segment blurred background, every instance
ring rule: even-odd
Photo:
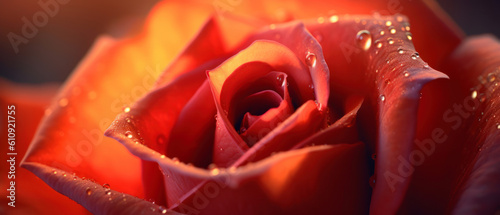
[[[63,82],[89,49],[96,37],[104,32],[110,33],[115,36],[120,36],[120,28],[132,23],[139,23],[157,0],[130,0],[126,1],[112,0],[44,0],[40,2],[50,2],[42,6],[37,0],[26,1],[1,0],[0,5],[0,76],[16,82],[30,83]],[[468,35],[491,33],[500,38],[500,0],[438,0],[439,3]],[[29,28],[23,29],[27,20],[37,29]],[[21,38],[23,32],[30,37],[25,40]],[[10,41],[15,41],[18,45],[14,48]],[[44,10],[48,11],[45,15],[39,12]]]

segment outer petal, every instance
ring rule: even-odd
[[[1,189],[0,193],[3,197],[0,203],[2,205],[0,210],[2,214],[50,214],[59,213],[88,214],[84,208],[55,191],[34,176],[27,170],[19,167],[20,160],[24,155],[35,132],[38,124],[45,112],[45,108],[49,105],[50,101],[57,92],[58,86],[54,84],[49,84],[37,86],[32,86],[16,84],[0,79],[0,102],[2,114],[1,118],[2,124],[1,136],[7,145],[8,129],[13,127],[7,125],[8,106],[15,105],[15,114],[11,114],[15,119],[15,147],[14,151],[9,151],[7,146],[0,148],[0,152],[3,158],[8,160],[15,156],[15,178],[8,179],[7,172],[11,171],[10,162],[2,162],[1,165],[2,174],[6,175],[0,178]],[[10,180],[15,182],[15,207],[7,206],[11,200],[6,196],[10,196]],[[13,156],[6,153],[17,153]],[[44,198],[40,198],[40,194],[44,194]]]
[[[77,173],[103,183],[110,183],[116,190],[139,196],[143,196],[140,174],[140,166],[139,159],[130,155],[126,150],[112,140],[104,138],[101,134],[109,125],[116,114],[122,111],[122,106],[129,103],[139,97],[151,87],[155,78],[159,75],[159,71],[151,71],[147,69],[157,66],[163,68],[184,45],[188,38],[198,30],[200,24],[205,21],[207,11],[192,9],[194,16],[179,9],[185,5],[175,2],[166,1],[159,4],[153,11],[152,15],[148,18],[144,33],[131,38],[113,42],[110,38],[102,38],[96,43],[95,47],[77,69],[58,96],[58,100],[50,109],[51,113],[43,122],[25,159],[26,162],[35,162]],[[190,16],[190,25],[179,24],[174,17],[181,16]],[[166,31],[170,35],[169,39],[164,36]],[[170,31],[168,27],[173,27],[176,31]],[[171,39],[177,37],[176,41]],[[109,152],[113,152],[111,157]]]
[[[367,208],[362,206],[367,205],[367,171],[364,147],[362,143],[355,144],[343,144],[331,146],[319,146],[280,153],[252,165],[247,165],[239,169],[218,170],[219,172],[201,184],[193,191],[189,193],[187,198],[175,206],[174,210],[185,213],[196,214],[284,214],[304,214],[308,213],[319,214],[331,213],[348,214],[367,214]],[[321,205],[321,207],[311,207],[311,205]],[[342,195],[341,200],[335,198]]]
[[[447,66],[450,76],[456,80],[462,92],[467,93],[461,96],[473,96],[475,110],[469,113],[470,117],[464,119],[467,138],[462,137],[464,133],[454,133],[464,144],[461,158],[459,157],[462,169],[460,178],[453,194],[453,200],[450,206],[454,214],[491,214],[499,212],[500,204],[500,162],[500,83],[500,44],[497,38],[490,36],[479,36],[470,38],[463,43],[450,57]],[[476,98],[472,92],[477,92]]]
[[[375,178],[377,182],[372,196],[371,213],[395,213],[400,207],[411,179],[396,181],[391,174],[398,171],[399,156],[407,160],[414,147],[413,138],[416,134],[417,114],[419,110],[420,94],[423,86],[433,80],[447,77],[447,76],[431,68],[421,59],[411,43],[413,39],[404,27],[407,20],[403,17],[381,17],[359,16],[357,17],[343,17],[332,22],[319,23],[316,21],[305,24],[310,31],[326,36],[330,32],[337,32],[329,37],[323,37],[321,43],[326,51],[325,58],[332,71],[331,86],[331,93],[363,94],[368,96],[366,112],[378,116],[374,119],[367,118],[362,124],[363,130],[369,131],[376,127],[378,134],[372,138],[369,133],[362,136],[370,143],[376,138],[375,152],[377,156],[375,163]],[[431,89],[437,90],[445,86],[433,85]],[[438,95],[431,94],[430,98]],[[411,178],[411,174],[404,176]]]

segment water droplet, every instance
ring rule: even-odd
[[[380,48],[382,47],[382,43],[378,40],[377,39],[374,43],[375,47]]]
[[[411,57],[414,61],[415,60],[420,57],[419,56],[419,55],[416,51],[415,53],[411,55]]]
[[[385,25],[387,26],[391,26],[392,24],[392,22],[390,21],[386,21]]]
[[[384,102],[386,98],[385,97],[384,95],[380,95],[379,97],[380,101]]]
[[[390,84],[391,83],[390,79],[387,79],[384,83],[386,86]]]
[[[408,32],[407,31],[406,37],[407,35],[407,39],[411,41],[412,39],[412,34]]]
[[[167,157],[165,155],[161,155],[160,158],[163,159]]]
[[[86,189],[86,193],[89,197],[92,193],[92,190],[89,188]]]
[[[55,170],[52,171],[53,174],[57,174],[57,171]]]
[[[77,180],[77,176],[73,176],[73,180]]]
[[[497,124],[496,128],[500,130],[500,123],[498,124]]]
[[[386,59],[386,64],[389,64],[390,62],[389,58],[387,61]]]
[[[173,157],[172,160],[174,163],[175,164],[179,164],[180,162],[179,158],[175,157]]]
[[[401,48],[398,48],[397,52],[400,54],[403,54],[404,52],[405,51]]]
[[[111,191],[110,190],[106,190],[108,191],[105,191],[106,196],[107,195],[111,195]]]
[[[126,107],[122,110],[126,113],[130,112],[131,108],[130,110],[130,107]]]
[[[104,187],[102,188],[109,189],[110,189],[110,185],[106,183],[102,185]]]
[[[403,73],[404,77],[409,77],[410,76],[409,72],[405,71]]]
[[[162,206],[159,206],[159,212],[163,214],[166,214],[167,213],[167,209]]]
[[[425,64],[423,67],[427,69],[430,68],[428,64]]]
[[[471,95],[472,99],[478,98],[477,97],[478,93],[476,92],[478,91],[474,90]]]
[[[395,34],[396,32],[396,31],[395,27],[391,26],[389,27],[389,31],[391,34]]]
[[[131,131],[127,131],[126,130],[125,135],[127,138],[132,138],[133,136]]]
[[[58,102],[60,107],[66,107],[68,104],[68,99],[64,98],[63,98],[58,101],[60,102]]]
[[[487,76],[487,80],[490,82],[494,82],[496,79],[496,77],[494,73],[489,73]]]
[[[385,35],[385,31],[382,30],[378,33],[382,36]]]
[[[317,21],[319,21],[317,22],[321,24],[324,23],[325,20],[324,17],[318,17]]]
[[[339,17],[336,15],[334,15],[330,17],[329,20],[331,23],[335,23],[339,21]]]
[[[390,45],[394,44],[394,40],[392,38],[388,38],[387,40],[388,44],[392,44]]]
[[[372,40],[370,32],[366,30],[362,30],[358,32],[356,37],[358,46],[365,51],[369,49],[372,43]]]
[[[316,55],[314,53],[308,52],[306,56],[305,62],[307,63],[305,64],[311,67],[315,67],[316,63]]]

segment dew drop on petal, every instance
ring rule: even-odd
[[[311,67],[315,67],[316,63],[316,55],[314,53],[308,52],[306,56],[305,62],[307,63],[305,64]]]
[[[380,101],[384,102],[386,98],[385,97],[384,95],[380,95],[379,97]]]
[[[407,39],[411,41],[412,39],[412,34],[408,32],[407,31],[406,37],[407,35]]]
[[[392,24],[392,22],[390,21],[386,21],[385,25],[387,26],[391,26]]]
[[[411,55],[411,59],[416,60],[418,57],[419,59],[419,53],[415,52],[415,53]]]
[[[409,72],[405,71],[403,73],[404,77],[409,77],[410,76]]]
[[[405,51],[401,48],[398,48],[397,52],[400,54],[403,54],[404,52]]]
[[[395,27],[391,26],[389,27],[389,31],[391,34],[395,34],[396,32],[396,31]]]
[[[126,130],[125,135],[127,138],[132,138],[133,136],[131,131],[127,131]]]
[[[381,48],[382,47],[382,43],[378,40],[377,39],[374,43],[377,48]]]
[[[388,38],[387,40],[388,44],[392,44],[390,45],[394,44],[394,40],[392,38]]]
[[[163,159],[167,157],[165,155],[161,155],[160,158]]]
[[[53,174],[57,174],[57,171],[53,170],[53,172],[52,170]]]
[[[334,15],[329,18],[330,23],[335,23],[339,21],[339,17],[336,15]]]
[[[472,99],[476,99],[478,94],[476,90],[474,90],[471,95]]]
[[[500,130],[500,124],[497,124],[496,128]]]
[[[382,36],[385,35],[385,31],[381,30],[379,34]]]
[[[130,110],[130,107],[125,107],[123,111],[126,113],[130,112],[131,108]]]
[[[86,193],[89,197],[92,193],[92,190],[89,188],[86,189]]]
[[[366,30],[362,30],[358,32],[356,38],[358,46],[365,51],[369,49],[372,43],[372,40],[370,32]]]
[[[496,77],[494,73],[489,73],[487,76],[487,80],[490,82],[494,82],[496,79]]]
[[[109,189],[110,189],[110,185],[106,183],[102,185],[104,187],[102,188]]]
[[[165,207],[161,206],[159,206],[159,212],[163,214],[166,214],[167,213],[167,209]]]
[[[396,17],[396,19],[398,22],[402,22],[403,21],[403,17],[399,15]]]
[[[111,195],[111,191],[110,190],[106,190],[108,191],[105,191],[106,196],[107,195]]]

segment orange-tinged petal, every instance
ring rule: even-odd
[[[93,49],[67,82],[50,109],[52,113],[44,119],[41,126],[25,159],[26,162],[35,162],[73,172],[99,182],[111,184],[116,190],[138,196],[143,196],[140,164],[140,160],[133,156],[113,140],[102,135],[115,116],[122,111],[122,107],[134,101],[151,88],[160,71],[151,71],[151,68],[164,68],[183,47],[190,37],[199,30],[199,26],[208,19],[208,11],[201,8],[192,7],[191,13],[182,10],[185,4],[178,2],[163,1],[157,5],[148,19],[143,33],[130,38],[116,41],[109,38],[102,38],[97,41]],[[190,24],[180,23],[175,20],[180,17],[189,17]]]
[[[37,126],[51,100],[56,93],[59,86],[55,84],[48,84],[37,86],[24,85],[12,83],[6,80],[0,79],[0,102],[2,114],[2,127],[1,136],[4,141],[8,139],[8,128],[12,128],[15,123],[15,132],[11,132],[15,137],[14,151],[9,151],[7,146],[0,148],[0,152],[9,160],[14,156],[15,162],[13,164],[15,168],[13,175],[15,175],[15,179],[7,177],[7,173],[11,171],[10,162],[2,162],[0,166],[6,175],[0,178],[1,189],[0,194],[5,197],[0,201],[2,205],[2,214],[49,214],[60,213],[87,214],[87,211],[79,205],[53,190],[27,170],[19,167],[20,160],[24,155],[35,132]],[[10,194],[10,181],[15,182],[15,208],[8,205],[11,201],[8,197]],[[11,157],[6,153],[18,153]],[[13,120],[6,117],[10,115],[15,118]],[[11,126],[6,125],[10,121]],[[15,108],[8,109],[13,105]],[[41,194],[45,198],[40,198]],[[7,113],[13,110],[10,114]]]

